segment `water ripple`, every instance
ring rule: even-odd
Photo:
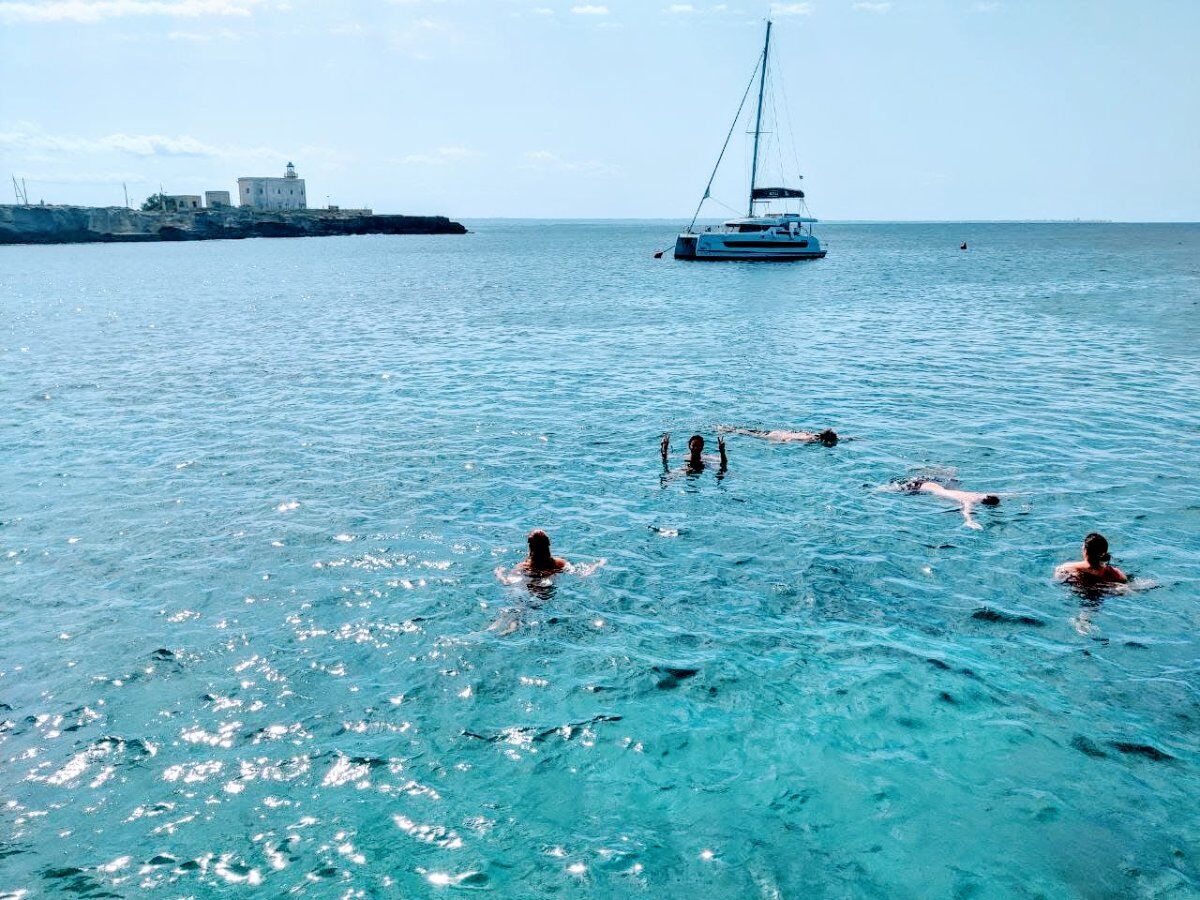
[[[370,238],[71,248],[4,248],[0,298],[0,474],[0,894],[390,896],[487,889],[506,896],[1187,896],[1200,894],[1200,666],[1196,665],[1200,430],[1200,230],[1193,226],[828,226],[829,258],[808,266],[686,266],[648,257],[671,229],[642,225],[482,224],[464,240]],[[730,472],[664,476],[657,456],[660,433],[714,435],[716,426],[834,428],[847,438],[832,450],[729,437]],[[1139,589],[1091,598],[1063,589],[1049,575],[1097,527]],[[879,488],[919,472],[1005,495],[970,531],[952,506]],[[571,562],[604,566],[548,584],[505,578],[537,526]]]

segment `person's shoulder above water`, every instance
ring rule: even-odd
[[[1096,567],[1081,561],[1062,563],[1056,570],[1056,577],[1062,581],[1095,584],[1123,584],[1128,582],[1128,576],[1117,567],[1110,565]]]
[[[565,559],[554,557],[551,552],[550,538],[546,532],[539,529],[531,532],[527,539],[529,553],[526,559],[519,563],[513,568],[515,573],[539,577],[555,574],[566,570],[569,564]]]
[[[1107,584],[1124,584],[1129,581],[1128,576],[1121,570],[1111,564],[1108,541],[1103,535],[1093,531],[1085,537],[1082,548],[1082,559],[1061,564],[1055,569],[1055,577],[1061,581],[1090,585]]]
[[[514,571],[524,574],[539,576],[557,573],[566,570],[569,565],[565,559],[553,557],[544,563],[535,563],[527,558],[514,567]]]

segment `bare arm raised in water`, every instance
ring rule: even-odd
[[[719,463],[718,475],[722,475],[728,470],[728,460],[724,437],[719,435],[718,442],[719,455],[715,458],[710,454],[703,454],[704,442],[702,436],[695,435],[688,441],[688,455],[685,459],[682,471],[692,474],[699,474],[710,464],[715,462]],[[660,444],[660,452],[663,465],[664,475],[670,473],[669,453],[670,449],[670,433],[666,432],[662,437]]]

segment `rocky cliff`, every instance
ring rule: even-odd
[[[238,207],[219,208],[173,213],[143,212],[117,207],[38,206],[0,206],[0,244],[38,244],[169,241],[374,234],[465,234],[466,228],[441,216],[434,217],[368,214],[330,210],[264,211]]]

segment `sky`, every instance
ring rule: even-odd
[[[768,123],[784,164],[771,180],[802,178],[811,213],[825,220],[1093,219],[1129,221],[1196,221],[1200,207],[1200,0],[607,0],[0,0],[0,202],[14,202],[8,175],[25,178],[32,202],[122,205],[124,181],[134,202],[163,187],[169,194],[235,189],[238,176],[279,175],[290,160],[306,180],[310,205],[368,206],[380,211],[460,217],[691,218],[754,67],[768,16],[775,20]],[[750,139],[743,119],[735,133],[705,214],[717,217],[746,205]]]

